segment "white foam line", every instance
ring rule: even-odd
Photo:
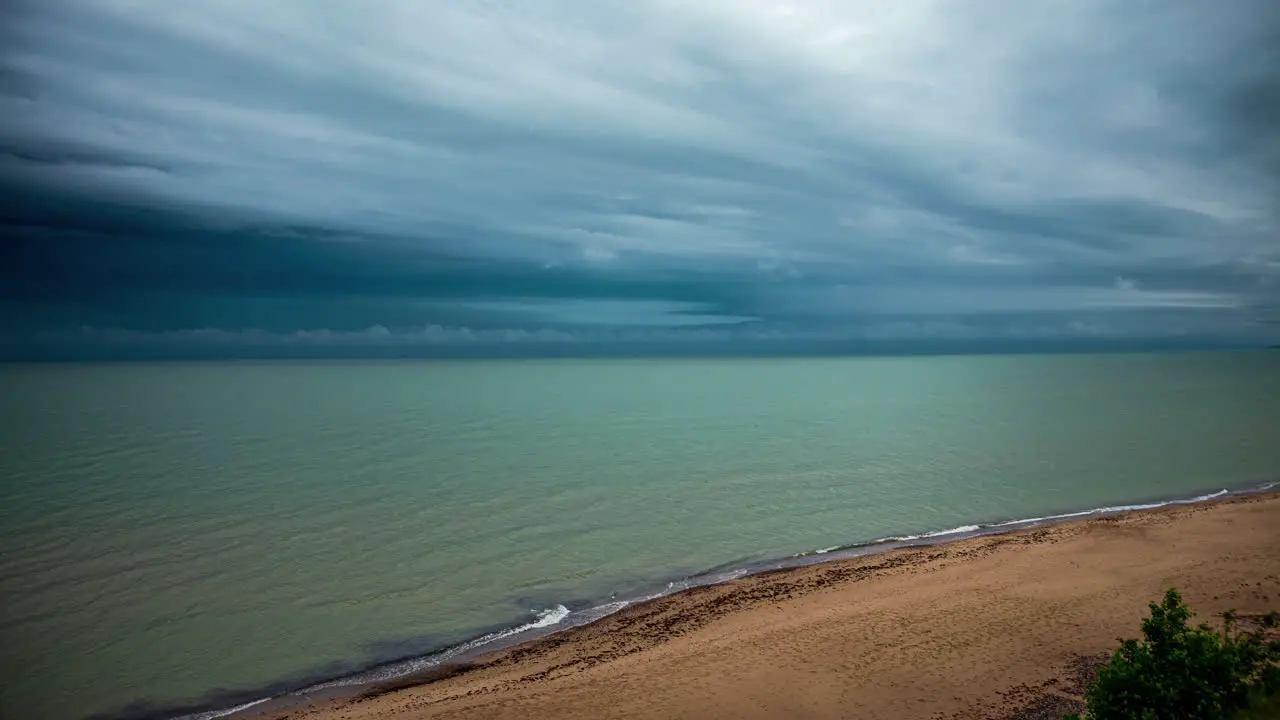
[[[879,540],[873,542],[876,543],[902,541],[908,541],[920,539],[941,537],[947,535],[978,531],[983,528],[978,525],[965,525],[949,529],[939,530],[919,534],[903,536],[893,536]]]
[[[338,679],[306,688],[302,692],[311,692],[322,689],[360,685],[397,678],[431,667],[437,666],[459,655],[489,644],[532,630],[550,627],[559,623],[570,615],[570,611],[563,605],[558,605],[553,608],[537,612],[535,620],[515,627],[487,634],[464,643],[446,649],[438,653],[387,667]]]
[[[409,661],[403,663],[310,686],[290,694],[301,695],[329,688],[344,687],[394,679],[434,666],[465,652],[527,631],[549,627],[559,623],[570,615],[570,611],[563,605],[558,605],[553,608],[538,612],[534,621],[501,631],[490,633],[463,644],[449,648],[437,654]],[[174,720],[212,720],[244,710],[272,699],[268,697],[231,708],[184,716]]]
[[[981,530],[1103,514],[1150,509],[1171,505],[1189,504],[1213,499],[1231,494],[1229,490],[1224,489],[1217,492],[1190,498],[1142,504],[1111,506],[1054,515],[1011,520],[987,525],[964,525],[953,528],[909,535],[884,537],[856,546],[834,546],[799,554],[796,558],[825,554],[844,548],[859,549],[890,542],[902,542],[972,532],[977,532]],[[1280,480],[1260,486],[1256,491],[1264,491],[1280,486]]]
[[[1091,515],[1124,512],[1157,508],[1172,505],[1189,504],[1217,498],[1230,494],[1228,490],[1224,489],[1217,492],[1187,499],[1173,500],[1152,503],[1106,507],[1084,511],[1008,521],[996,524],[991,527],[1003,527],[1012,525],[1033,523],[1054,520],[1066,519]]]
[[[931,532],[924,534],[923,537],[928,538],[937,537],[954,534],[969,532],[973,532],[979,530],[981,526],[975,525],[965,525],[959,527]]]
[[[267,697],[233,707],[224,709],[180,716],[174,720],[211,720],[233,714],[261,704],[274,698]]]

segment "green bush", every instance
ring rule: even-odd
[[[1234,613],[1224,613],[1224,628],[1220,634],[1205,624],[1190,627],[1187,622],[1192,615],[1175,590],[1169,590],[1161,603],[1150,603],[1151,616],[1142,622],[1143,640],[1125,639],[1085,692],[1086,716],[1091,720],[1225,720],[1249,705],[1252,698],[1280,693],[1280,642],[1268,642],[1261,630],[1237,632]]]

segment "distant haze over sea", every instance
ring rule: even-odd
[[[941,355],[1033,354],[1062,353],[1069,354],[1258,349],[1263,345],[1210,337],[1144,338],[1082,340],[1077,338],[999,339],[913,339],[899,340],[835,339],[819,340],[722,338],[713,340],[643,341],[542,341],[535,339],[511,342],[485,338],[470,342],[432,342],[409,336],[379,343],[355,340],[327,342],[273,338],[258,343],[241,339],[229,342],[197,333],[170,339],[140,339],[126,335],[106,341],[88,341],[72,335],[35,342],[4,342],[0,338],[0,362],[207,360],[418,359],[563,358],[826,357]]]

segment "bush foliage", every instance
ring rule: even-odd
[[[1090,720],[1223,720],[1231,718],[1254,698],[1280,693],[1280,642],[1268,641],[1263,630],[1240,631],[1234,613],[1224,613],[1223,629],[1219,633],[1206,624],[1187,625],[1192,614],[1175,590],[1169,590],[1161,603],[1150,602],[1150,617],[1142,621],[1143,640],[1125,639],[1086,690],[1086,717]]]

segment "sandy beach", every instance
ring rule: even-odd
[[[322,720],[377,718],[1010,718],[1057,717],[1075,706],[1084,679],[1119,636],[1136,636],[1146,602],[1176,586],[1203,620],[1232,607],[1246,616],[1280,608],[1280,495],[1270,493],[1078,521],[775,572],[680,593],[624,610],[601,621],[483,657],[447,677],[420,677],[352,696],[267,715]]]

